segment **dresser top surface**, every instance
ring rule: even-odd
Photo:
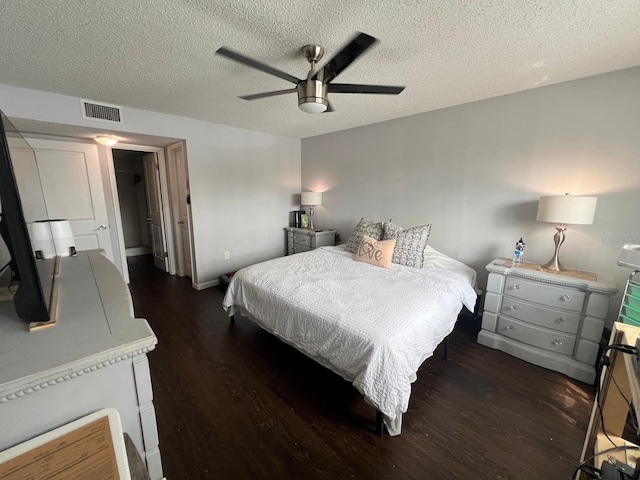
[[[331,234],[335,234],[336,232],[335,230],[327,229],[317,229],[313,230],[306,228],[290,227],[286,227],[286,231],[294,233],[306,234],[307,235],[314,236]]]
[[[499,257],[490,262],[486,267],[487,271],[504,275],[508,275],[521,277],[552,284],[565,285],[597,291],[608,294],[615,294],[618,290],[611,275],[586,271],[572,270],[571,269],[566,272],[553,272],[540,269],[540,264],[533,262],[525,262],[527,268],[512,266],[509,259]]]
[[[21,379],[40,376],[55,371],[65,370],[71,364],[92,358],[94,363],[146,349],[152,349],[158,341],[145,319],[132,318],[129,309],[129,297],[128,288],[115,266],[98,251],[81,252],[75,257],[62,258],[57,324],[38,331],[29,332],[28,323],[18,318],[11,301],[0,302],[0,392],[11,383]]]

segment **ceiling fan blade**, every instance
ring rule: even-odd
[[[325,83],[329,83],[372,45],[378,40],[370,35],[359,33],[345,46],[319,71],[313,77],[314,80],[319,80]]]
[[[373,85],[347,84],[328,84],[328,92],[333,93],[346,93],[369,94],[379,94],[396,95],[400,93],[404,90],[405,86],[395,86]]]
[[[242,96],[238,97],[245,100],[252,100],[270,97],[273,96],[281,95],[289,93],[295,93],[296,89],[295,88],[291,89],[283,90],[267,92],[256,94]]]
[[[225,47],[220,47],[215,53],[250,67],[275,76],[288,81],[297,85],[301,80],[280,70],[262,63]]]

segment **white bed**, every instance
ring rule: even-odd
[[[424,268],[418,269],[392,264],[389,270],[353,260],[354,255],[338,247],[326,247],[257,264],[238,271],[230,283],[222,305],[229,315],[241,314],[352,383],[364,396],[365,400],[383,414],[384,423],[390,435],[400,435],[403,412],[407,411],[412,383],[421,364],[452,331],[463,305],[473,312],[476,299],[475,270],[428,247],[425,251]]]

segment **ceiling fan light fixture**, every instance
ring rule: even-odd
[[[306,113],[323,113],[328,109],[327,94],[327,85],[318,80],[307,80],[299,83],[296,88],[298,95],[298,102],[300,110]]]
[[[304,103],[299,103],[299,109],[306,113],[316,114],[325,112],[327,109],[326,101],[322,99],[304,99]]]

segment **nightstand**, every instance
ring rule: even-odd
[[[316,231],[304,228],[286,227],[287,235],[287,255],[313,250],[319,247],[326,246],[334,246],[336,230],[328,230]]]
[[[513,267],[508,259],[497,258],[486,267],[489,274],[481,330],[478,335],[478,343],[497,349],[534,364],[563,373],[573,378],[592,384],[595,380],[597,355],[611,296],[618,292],[612,276],[577,270],[569,270],[559,273],[542,271],[539,264],[527,262],[518,267]]]

